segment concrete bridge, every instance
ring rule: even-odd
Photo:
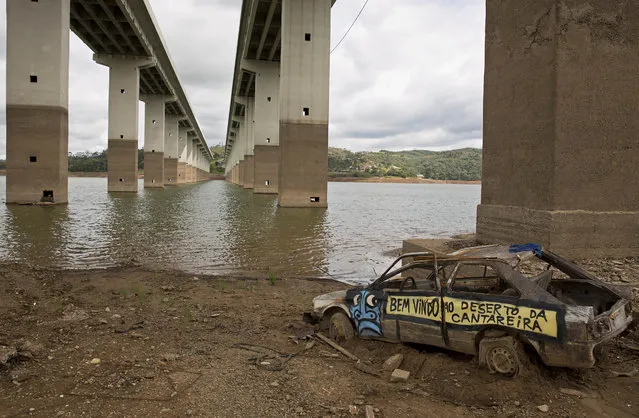
[[[202,180],[207,177],[212,156],[178,77],[159,29],[147,0],[7,0],[7,203],[67,202],[68,166],[68,117],[69,39],[71,29],[93,51],[95,62],[109,67],[108,146],[108,192],[137,192],[138,104],[140,99],[146,103],[144,161],[145,187],[158,187]]]
[[[622,0],[487,0],[482,196],[477,219],[477,239],[482,242],[538,242],[569,255],[635,255],[639,250],[639,183],[633,170],[639,165],[639,102],[637,98],[639,57],[639,3]],[[259,193],[279,193],[279,206],[326,206],[330,9],[332,0],[243,0],[226,144],[226,171],[228,180]]]
[[[328,120],[329,98],[331,9],[336,0],[243,0],[228,121],[225,158],[227,180],[258,193],[279,194],[279,205],[283,207],[327,207]]]

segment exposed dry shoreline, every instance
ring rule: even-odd
[[[536,375],[526,379],[504,379],[479,368],[474,358],[442,350],[356,339],[344,345],[365,363],[376,369],[392,354],[401,353],[405,356],[403,367],[412,373],[408,383],[390,383],[387,375],[373,376],[356,369],[354,363],[319,341],[307,350],[307,341],[296,341],[314,331],[300,319],[315,295],[345,288],[343,283],[326,280],[277,279],[273,284],[267,279],[240,279],[189,275],[179,272],[156,272],[135,267],[84,271],[54,271],[18,265],[0,265],[0,346],[15,347],[21,354],[9,362],[10,369],[0,367],[0,417],[28,414],[34,416],[211,416],[364,416],[365,404],[374,407],[376,417],[525,416],[604,416],[627,417],[639,415],[639,381],[636,377],[614,377],[614,373],[639,369],[639,356],[633,347],[639,346],[639,331],[633,331],[603,347],[602,360],[595,369],[577,371],[540,367]],[[619,268],[637,284],[631,267],[620,263]],[[537,407],[546,404],[550,411],[542,414]],[[578,390],[581,395],[569,394],[565,389]]]

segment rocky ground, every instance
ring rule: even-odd
[[[408,416],[448,417],[453,416],[595,416],[624,417],[639,416],[639,332],[636,328],[603,347],[601,360],[593,370],[554,369],[537,365],[533,376],[525,379],[504,379],[478,367],[475,358],[437,349],[356,339],[344,345],[368,367],[357,367],[354,362],[319,340],[305,338],[314,331],[302,321],[302,311],[308,310],[315,295],[346,287],[338,282],[284,279],[235,279],[186,275],[178,272],[156,272],[134,268],[91,271],[49,271],[13,265],[0,266],[0,417],[19,416],[220,416],[367,416],[383,417]],[[609,280],[639,287],[639,259],[586,261],[582,263]],[[391,383],[388,371],[376,376],[362,370],[380,370],[385,360],[393,354],[403,354],[402,368],[411,373],[407,382]]]

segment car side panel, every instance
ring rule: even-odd
[[[401,342],[409,342],[444,347],[446,346],[445,340],[442,333],[442,321],[441,296],[439,292],[433,291],[428,291],[424,292],[389,292],[385,308],[385,315],[387,319],[396,319]]]

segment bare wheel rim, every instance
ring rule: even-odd
[[[503,347],[496,347],[492,349],[489,356],[491,368],[496,372],[509,376],[513,376],[517,373],[518,369],[518,364],[516,356],[513,351]]]

